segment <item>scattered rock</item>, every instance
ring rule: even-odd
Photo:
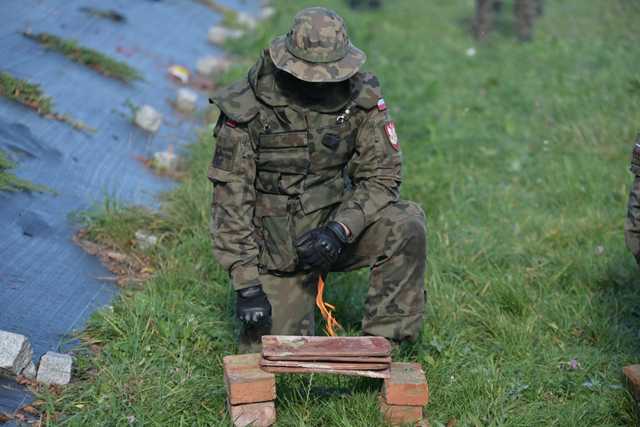
[[[189,89],[185,88],[180,88],[177,92],[176,100],[175,105],[176,109],[182,112],[187,113],[191,113],[196,109],[196,105],[198,96],[195,92]]]
[[[595,248],[595,254],[599,256],[603,255],[605,253],[605,249],[604,246],[600,245]]]
[[[260,18],[262,20],[267,20],[271,18],[275,15],[276,11],[274,7],[268,6],[264,7],[261,11]]]
[[[143,250],[147,250],[153,247],[157,244],[158,240],[157,236],[147,233],[141,230],[137,230],[135,234],[136,243],[139,248]]]
[[[148,105],[144,105],[135,111],[135,116],[134,121],[136,125],[145,130],[151,132],[157,132],[161,125],[162,121],[162,115],[152,107]]]
[[[69,383],[71,378],[72,358],[70,355],[62,354],[54,352],[48,352],[41,357],[36,378],[39,383],[50,384],[65,385]]]
[[[257,19],[252,16],[244,12],[239,12],[237,15],[236,19],[238,24],[245,26],[251,30],[255,29],[257,25]]]
[[[190,74],[188,69],[186,67],[179,65],[173,65],[168,68],[168,72],[171,77],[175,79],[184,84],[187,84],[189,81]]]
[[[222,73],[229,69],[231,62],[230,60],[224,57],[216,56],[207,56],[198,60],[196,66],[197,72],[202,75],[208,77],[213,77],[214,75]]]
[[[8,375],[13,377],[21,374],[25,367],[27,367],[32,360],[33,352],[31,345],[25,336],[5,331],[0,331],[0,374]]]
[[[221,45],[225,43],[225,41],[230,40],[238,39],[244,35],[244,31],[239,29],[232,29],[220,26],[214,26],[209,29],[208,34],[208,38],[209,42],[217,45]]]
[[[23,371],[22,374],[26,378],[33,381],[36,380],[36,374],[37,376],[36,368],[33,362],[34,361],[30,361]]]
[[[152,164],[153,169],[160,171],[173,171],[178,168],[179,160],[178,156],[170,149],[168,150],[154,153],[153,157]]]

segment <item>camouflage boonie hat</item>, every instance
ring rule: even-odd
[[[285,71],[304,81],[311,82],[338,82],[346,80],[355,75],[366,60],[366,54],[351,44],[347,32],[344,20],[333,11],[322,7],[312,7],[300,11],[295,17],[292,29],[285,35],[276,38],[272,43],[269,50],[272,60],[276,67]]]

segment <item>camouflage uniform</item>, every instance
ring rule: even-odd
[[[398,143],[389,137],[393,124],[382,98],[378,80],[374,75],[358,71],[366,56],[341,35],[342,19],[325,8],[310,8],[297,15],[293,30],[288,35],[276,38],[248,73],[248,77],[214,94],[213,99],[222,112],[214,132],[218,142],[208,176],[214,185],[211,228],[215,258],[229,271],[235,290],[261,284],[273,308],[271,324],[252,329],[244,327],[240,343],[250,344],[266,333],[288,335],[314,335],[314,308],[318,272],[300,271],[294,241],[303,233],[331,221],[342,223],[351,231],[345,250],[331,271],[348,271],[369,266],[371,273],[363,324],[364,334],[381,335],[397,340],[415,340],[421,330],[425,300],[424,279],[426,257],[425,214],[417,204],[399,199],[401,176],[401,154]],[[334,82],[321,88],[326,92],[320,101],[300,92],[300,80],[307,82]],[[313,52],[316,57],[300,60],[307,52],[295,48],[324,38],[325,34],[338,34],[336,44],[316,43]]]
[[[527,41],[532,38],[534,19],[543,14],[543,0],[514,0],[514,12],[517,22],[517,30],[520,40]],[[476,0],[476,13],[473,27],[475,37],[480,40],[484,39],[493,28],[494,15],[502,9],[503,2],[500,0]]]
[[[640,265],[640,135],[639,133],[632,153],[630,169],[634,176],[634,181],[629,195],[627,217],[624,227],[625,241],[628,248],[634,256]]]

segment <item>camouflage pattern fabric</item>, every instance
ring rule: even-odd
[[[514,0],[514,13],[517,23],[517,33],[520,40],[525,41],[531,40],[533,33],[533,26],[536,17],[542,15],[544,7],[543,0]],[[493,23],[496,13],[502,9],[503,2],[500,0],[476,0],[476,12],[473,25],[474,34],[477,39],[481,40],[487,37],[493,28]]]
[[[276,67],[285,71],[306,82],[338,82],[346,80],[355,75],[366,60],[366,54],[351,44],[343,19],[334,12],[328,9],[320,7],[313,7],[302,10],[295,16],[293,27],[287,34],[274,39],[270,47],[271,57]]]
[[[627,212],[627,217],[624,226],[625,244],[634,256],[640,266],[640,133],[636,139],[636,143],[632,151],[630,169],[634,176],[634,181],[629,196]]]
[[[378,219],[363,231],[359,238],[347,247],[332,270],[338,272],[352,271],[361,268],[370,268],[369,285],[365,305],[362,327],[363,334],[384,336],[395,341],[416,341],[422,329],[426,294],[424,283],[425,262],[427,254],[425,216],[421,208],[413,202],[400,200],[383,208],[377,215]],[[266,326],[245,328],[240,335],[241,352],[252,352],[259,351],[260,336],[266,334],[295,335],[313,335],[315,328],[314,321],[315,299],[319,273],[296,273],[284,276],[264,274],[259,278],[272,306],[272,323]],[[304,221],[304,216],[296,218]]]
[[[363,267],[372,269],[363,327],[365,333],[378,334],[399,340],[416,338],[421,327],[424,307],[424,271],[426,259],[424,214],[417,205],[399,199],[402,157],[392,120],[382,98],[378,80],[372,74],[359,72],[343,83],[334,83],[334,97],[323,104],[314,96],[308,99],[296,92],[287,76],[274,63],[266,50],[245,79],[215,94],[212,99],[223,111],[214,131],[218,141],[208,175],[214,186],[211,228],[215,258],[229,271],[235,290],[261,283],[273,306],[273,323],[257,330],[244,330],[240,340],[246,350],[266,331],[275,334],[314,334],[313,314],[317,277],[297,271],[297,254],[293,243],[298,236],[331,220],[343,223],[351,232],[347,253],[336,268],[347,270]]]

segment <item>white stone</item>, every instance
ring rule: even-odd
[[[267,7],[262,8],[261,12],[260,17],[262,20],[266,20],[271,18],[275,15],[276,11],[274,7],[267,6]]]
[[[157,111],[152,107],[148,105],[144,105],[136,110],[134,120],[135,124],[141,128],[150,132],[157,132],[161,125],[163,119],[162,114]]]
[[[135,231],[136,242],[139,248],[143,250],[149,249],[153,247],[157,244],[158,239],[156,235],[149,234],[141,230]]]
[[[232,40],[240,38],[244,35],[244,31],[239,29],[232,29],[220,26],[214,26],[209,29],[208,34],[208,38],[209,42],[218,45],[224,44],[226,40]]]
[[[32,360],[25,368],[22,373],[27,379],[31,380],[35,380],[37,374],[35,366]]]
[[[187,88],[180,88],[177,92],[175,105],[178,110],[187,113],[193,112],[196,108],[197,101],[198,97],[197,93]]]
[[[236,19],[238,23],[239,24],[245,26],[251,30],[255,29],[257,25],[257,19],[252,16],[244,12],[239,12],[237,15]]]
[[[153,158],[153,167],[157,169],[164,170],[176,170],[179,160],[177,155],[171,151],[162,151],[154,153]]]
[[[15,376],[21,374],[23,370],[32,360],[33,353],[32,348],[27,338],[22,335],[5,331],[0,331],[0,374]]]
[[[222,73],[229,69],[231,62],[230,60],[224,57],[218,56],[207,56],[198,60],[196,66],[197,72],[202,75],[206,77],[213,77],[214,75]]]
[[[73,361],[71,356],[66,354],[62,354],[50,351],[41,357],[36,378],[38,383],[64,385],[70,383],[72,364]]]

